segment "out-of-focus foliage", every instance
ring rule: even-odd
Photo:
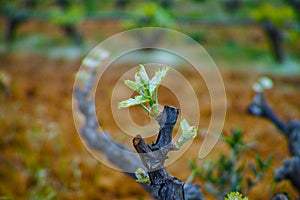
[[[61,25],[68,24],[77,24],[83,20],[84,18],[84,10],[83,10],[79,7],[72,7],[65,10],[64,10],[60,8],[56,8],[50,11],[50,21],[57,24]]]
[[[92,40],[92,37],[87,37],[86,31],[82,29],[87,21],[94,20],[98,23],[103,20],[106,23],[108,19],[119,28],[124,29],[128,29],[148,26],[172,28],[187,34],[199,42],[206,45],[207,50],[212,54],[216,53],[228,58],[232,55],[235,59],[237,53],[243,58],[262,60],[264,65],[271,65],[264,62],[270,60],[270,54],[280,63],[284,63],[290,65],[294,63],[293,58],[298,59],[296,53],[299,49],[300,39],[300,30],[299,15],[297,12],[297,7],[292,5],[289,0],[275,0],[265,1],[255,0],[251,1],[235,0],[218,0],[214,1],[200,0],[187,0],[189,1],[177,0],[142,1],[136,0],[116,0],[112,1],[106,0],[99,1],[95,0],[48,0],[44,1],[40,0],[13,0],[11,1],[4,1],[0,5],[1,15],[11,20],[10,25],[5,27],[4,32],[4,44],[10,44],[19,39],[30,40],[35,37],[34,41],[48,42],[52,45],[54,40],[61,44],[66,41],[64,37],[57,38],[57,34],[52,38],[46,33],[38,33],[30,38],[29,34],[23,34],[18,31],[20,26],[33,19],[43,20],[46,23],[54,24],[58,29],[62,30],[64,35],[71,39],[70,41],[82,47],[86,42]],[[222,30],[226,30],[249,29],[248,35],[235,36],[232,32],[223,34]],[[276,37],[272,38],[272,33],[267,33],[265,20],[272,29],[275,29]],[[102,36],[109,32],[101,29],[101,24],[94,35]],[[260,29],[264,37],[257,35],[256,29]],[[267,51],[271,50],[271,54]],[[274,65],[277,63],[270,63]]]
[[[45,169],[38,169],[35,175],[36,183],[36,187],[32,190],[30,195],[30,199],[35,200],[45,199],[48,200],[56,199],[56,194],[54,188],[52,188],[50,183],[49,182],[49,175],[47,170]]]
[[[255,157],[255,164],[251,163],[247,166],[242,161],[242,156],[244,152],[250,150],[251,146],[244,143],[242,139],[243,134],[241,130],[233,130],[229,136],[224,136],[222,139],[230,149],[230,154],[228,155],[223,154],[214,162],[209,161],[204,163],[200,169],[197,168],[195,163],[191,163],[190,166],[194,173],[199,179],[205,183],[205,190],[210,193],[214,195],[219,199],[223,199],[226,194],[231,191],[239,191],[247,195],[251,188],[260,182],[269,168],[271,164],[272,160],[272,156],[269,156],[265,162],[262,158],[259,153],[254,153]],[[247,172],[248,168],[251,172],[251,175]]]
[[[285,30],[286,36],[285,38],[290,39],[288,40],[295,41],[298,37],[299,39],[299,23],[294,9],[290,6],[286,4],[277,5],[273,5],[269,3],[263,3],[250,10],[250,16],[255,20],[262,23],[267,20],[270,20],[274,26],[275,26],[280,29]]]
[[[193,139],[197,136],[198,130],[195,126],[191,126],[189,125],[187,120],[186,119],[182,119],[180,123],[180,134],[181,134],[177,141],[177,147],[181,147],[184,143],[191,139]]]
[[[276,6],[276,7],[272,5],[267,3],[264,3],[260,5],[252,10],[251,11],[251,15],[253,18],[254,19],[258,21],[263,21],[267,19],[271,20],[275,25],[280,26],[287,25],[297,19],[293,9],[289,6],[287,5],[283,5],[279,7]]]
[[[174,26],[175,22],[175,21],[170,12],[166,9],[162,7],[158,4],[154,2],[143,2],[136,5],[132,8],[131,9],[130,14],[133,16],[129,19],[123,22],[123,26],[127,29],[140,27],[155,26],[163,27],[167,27],[169,28]]]
[[[158,99],[158,88],[162,81],[165,77],[169,71],[170,67],[165,67],[161,69],[157,69],[154,76],[150,80],[147,73],[143,65],[140,65],[140,69],[135,75],[135,81],[130,80],[126,80],[124,81],[125,85],[139,94],[133,98],[130,98],[126,100],[122,101],[118,103],[118,107],[119,109],[126,108],[133,106],[138,105],[142,106],[145,111],[151,116],[155,118],[157,118],[158,117],[160,113]],[[147,103],[146,105],[144,104]]]
[[[297,13],[298,8],[289,1],[280,0],[264,1],[247,1],[229,0],[224,1],[227,2],[236,2],[238,6],[234,6],[234,12],[230,9],[230,16],[235,17],[239,17],[257,25],[262,29],[267,40],[269,44],[270,49],[274,59],[278,63],[282,63],[286,61],[287,57],[284,49],[284,45],[287,44],[291,45],[296,42],[299,38],[300,29],[299,28],[299,23],[297,17]]]

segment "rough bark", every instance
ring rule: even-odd
[[[93,100],[87,99],[88,93],[84,92],[77,88],[74,90],[80,112],[84,115],[85,119],[85,123],[81,129],[80,134],[84,139],[90,148],[94,150],[98,151],[105,155],[106,159],[115,166],[134,179],[135,177],[134,173],[129,173],[125,171],[134,171],[142,166],[142,164],[138,157],[133,155],[129,157],[125,151],[131,152],[132,151],[128,148],[115,142],[108,133],[98,133],[98,124],[96,120],[95,112],[95,108]],[[155,198],[157,198],[157,190],[145,184],[140,183],[143,188],[147,191]]]
[[[156,142],[150,146],[144,141],[142,137],[138,135],[138,136],[133,139],[133,143],[136,150],[138,152],[143,164],[147,171],[150,178],[150,185],[153,187],[158,188],[158,192],[160,199],[165,200],[184,200],[184,183],[168,174],[168,173],[164,167],[165,160],[168,158],[167,155],[169,151],[177,150],[176,149],[175,145],[171,143],[172,138],[172,134],[173,128],[177,120],[178,114],[178,109],[170,106],[165,106],[163,111],[159,120],[160,128],[159,134]]]
[[[300,194],[300,134],[300,121],[295,120],[286,123],[281,120],[272,110],[264,98],[262,93],[257,93],[254,98],[253,102],[251,104],[248,108],[248,112],[253,115],[260,117],[266,118],[273,122],[276,127],[284,134],[288,141],[288,148],[290,153],[292,157],[284,161],[283,166],[275,170],[275,180],[278,181],[285,180],[290,180],[293,185],[298,191]]]
[[[278,193],[280,194],[276,194],[272,199],[273,200],[289,200],[288,196],[286,195],[288,194],[282,193]]]
[[[138,156],[133,154],[129,157],[127,152],[132,152],[129,148],[117,143],[110,137],[108,133],[100,133],[98,127],[97,118],[95,115],[95,105],[93,100],[88,97],[92,89],[95,75],[95,71],[93,71],[90,78],[87,83],[84,89],[76,88],[74,90],[74,94],[78,104],[79,111],[83,114],[85,121],[80,133],[80,134],[90,148],[100,152],[105,155],[109,162],[120,169],[120,170],[133,172],[139,168],[143,168],[143,164]],[[139,183],[142,187],[152,195],[154,199],[159,199],[165,194],[168,192],[176,194],[177,190],[174,190],[183,186],[180,181],[168,175],[164,169],[158,172],[153,173],[153,180],[156,176],[162,176],[167,177],[171,181],[166,181],[161,189],[143,183]],[[165,154],[175,147],[170,143],[166,147],[165,145],[165,141],[170,141],[170,138],[165,140],[165,136],[161,135],[154,146],[156,148],[151,149],[146,143],[140,147],[144,149],[143,151],[151,151],[153,158],[157,156],[157,154],[163,153]],[[188,184],[183,187],[186,200],[201,200],[203,199],[200,188],[196,185],[192,184]],[[161,133],[171,131],[169,122],[167,118],[162,117],[161,121],[166,120],[160,131]],[[159,166],[163,166],[161,159],[156,166],[148,166],[152,169],[159,169]],[[177,187],[172,190],[165,190],[170,188],[169,184],[177,184]],[[123,172],[134,179],[135,179],[135,175],[133,173]],[[136,138],[136,143],[142,142],[143,140]],[[163,146],[165,147],[155,152],[155,149]],[[153,182],[154,184],[158,184],[158,182]]]
[[[284,164],[279,169],[278,167],[275,171],[275,181],[290,180],[293,185],[297,190],[300,194],[300,157],[295,156],[290,159],[288,159],[284,160]]]
[[[268,119],[269,120],[276,126],[287,139],[288,141],[288,147],[289,151],[292,156],[300,156],[300,121],[296,120],[295,120],[288,122],[283,122],[273,111],[266,101],[262,93],[257,93],[254,98],[252,103],[251,104],[248,108],[248,113],[252,115]]]

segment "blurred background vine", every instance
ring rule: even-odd
[[[112,20],[120,25],[121,30],[125,30],[138,27],[155,26],[170,28],[187,33],[196,40],[207,47],[210,53],[218,55],[224,52],[227,56],[232,57],[237,53],[242,51],[247,59],[257,59],[269,65],[273,63],[281,63],[281,65],[296,65],[293,63],[298,62],[297,50],[299,52],[299,34],[300,30],[299,25],[299,2],[295,0],[248,1],[236,0],[220,0],[216,1],[198,0],[191,0],[187,1],[177,0],[164,0],[156,1],[148,0],[144,1],[130,0],[101,1],[89,0],[85,1],[81,0],[72,1],[68,0],[49,0],[45,1],[35,0],[15,0],[11,1],[5,0],[0,6],[2,18],[6,27],[1,31],[3,44],[1,46],[2,52],[5,47],[19,46],[14,44],[24,45],[25,40],[31,39],[30,44],[34,46],[53,45],[58,45],[63,43],[63,34],[69,39],[69,45],[73,44],[79,46],[84,49],[91,39],[86,37],[86,33],[80,27],[87,22],[97,20]],[[33,20],[51,24],[63,33],[62,35],[56,34],[55,36],[41,33],[34,33],[40,40],[32,40],[30,34],[21,33],[22,28],[27,22]],[[253,30],[242,37],[233,37],[220,34],[208,34],[211,32],[219,32],[221,27],[224,29],[235,29],[238,31],[251,28]],[[94,29],[98,32],[101,32],[101,25],[98,29]]]

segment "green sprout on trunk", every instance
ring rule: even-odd
[[[167,74],[170,68],[171,67],[166,67],[161,69],[157,69],[153,78],[150,80],[145,69],[143,65],[140,65],[140,69],[135,75],[135,81],[130,80],[126,80],[124,81],[125,85],[129,87],[131,89],[137,92],[139,95],[124,101],[118,103],[118,108],[127,108],[131,106],[139,105],[142,106],[145,111],[151,116],[155,118],[157,118],[160,113],[158,103],[158,87],[164,78]]]
[[[125,100],[118,103],[118,109],[139,105],[152,117],[154,117],[157,121],[160,114],[158,99],[158,88],[170,69],[170,67],[165,67],[161,69],[157,69],[153,78],[151,80],[148,76],[144,66],[140,64],[140,69],[135,75],[135,81],[129,80],[125,80],[124,82],[126,86],[140,94],[132,98]],[[178,139],[176,145],[179,149],[182,145],[190,139],[196,138],[197,134],[197,127],[189,125],[187,119],[182,119],[180,123],[180,132],[181,136]]]
[[[180,147],[186,142],[191,139],[195,138],[197,135],[197,128],[194,126],[190,126],[187,121],[188,120],[184,119],[180,122],[180,133],[182,135],[178,138],[177,143],[178,144],[176,144],[178,148]]]
[[[228,193],[226,198],[225,196],[225,200],[248,200],[248,197],[243,197],[243,195],[238,192],[230,192],[229,195]]]
[[[144,66],[140,64],[140,69],[135,75],[135,81],[129,80],[125,80],[124,82],[126,86],[138,93],[138,95],[133,98],[130,98],[126,100],[122,101],[118,103],[118,109],[139,105],[152,117],[159,121],[159,117],[161,113],[159,109],[158,96],[158,88],[170,69],[170,67],[165,67],[161,69],[157,69],[153,78],[151,80],[148,76]],[[180,132],[181,136],[178,139],[175,145],[179,148],[186,142],[191,139],[195,138],[197,135],[197,128],[194,126],[190,126],[186,119],[182,119],[180,123]],[[137,182],[140,182],[148,184],[150,183],[149,177],[147,173],[142,169],[140,168],[136,170],[135,174],[137,178]]]
[[[141,183],[150,184],[150,180],[149,176],[142,168],[138,168],[135,172],[135,175],[137,179],[136,181]]]

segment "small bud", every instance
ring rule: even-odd
[[[150,179],[148,175],[142,168],[138,168],[135,173],[135,175],[137,179],[136,181],[139,182],[143,183],[150,184]]]
[[[271,89],[273,87],[273,83],[272,79],[271,79],[268,77],[263,77],[259,79],[259,81],[261,85],[264,89]]]
[[[190,139],[195,138],[197,135],[197,128],[194,126],[190,126],[187,121],[188,120],[184,119],[180,122],[180,131],[181,135],[178,140],[176,145],[178,148],[180,147],[186,142]]]

